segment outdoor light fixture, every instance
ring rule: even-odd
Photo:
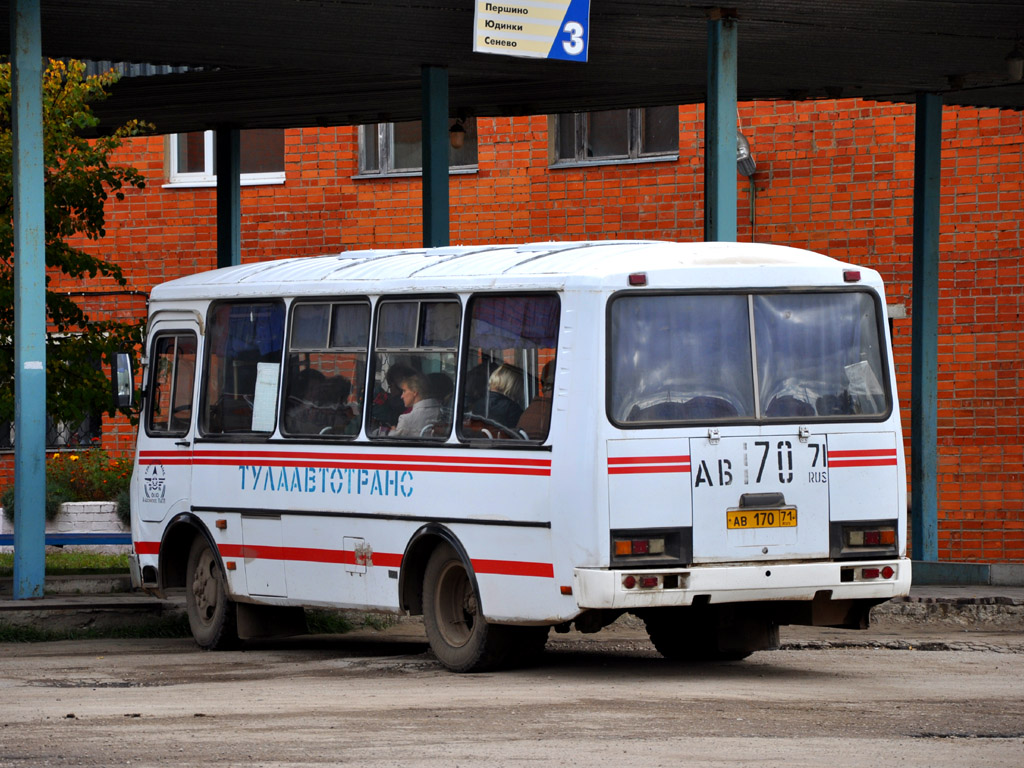
[[[466,130],[462,118],[457,118],[455,122],[449,129],[450,144],[453,149],[459,149],[463,147],[466,135]]]
[[[737,166],[739,173],[748,178],[752,176],[756,171],[756,164],[752,156],[749,142],[741,132],[737,131]]]
[[[740,174],[746,177],[749,183],[749,213],[751,229],[751,241],[754,241],[756,223],[755,218],[756,194],[754,182],[752,177],[757,169],[751,151],[749,142],[741,132],[737,129],[737,169]]]
[[[1005,58],[1008,76],[1013,81],[1019,81],[1024,79],[1024,52],[1022,52],[1020,43],[1017,43]]]

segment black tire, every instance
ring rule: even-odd
[[[510,634],[511,650],[508,659],[509,665],[513,664],[518,667],[535,665],[540,659],[544,651],[550,630],[550,626],[511,626],[503,628]]]
[[[431,555],[425,570],[423,592],[424,625],[431,649],[444,666],[455,672],[471,672],[491,670],[506,665],[512,657],[517,627],[490,624],[484,619],[474,582],[464,562],[450,545],[442,544]]]
[[[226,581],[219,557],[203,536],[198,536],[193,543],[189,555],[186,576],[186,606],[191,631],[197,644],[204,649],[221,650],[236,647],[238,640],[235,603],[229,599],[226,587]]]
[[[649,638],[656,649],[665,659],[688,662],[725,661],[739,661],[751,655],[754,651],[769,647],[759,635],[750,637],[749,645],[743,636],[735,636],[725,624],[719,611],[694,608],[647,610],[643,615]],[[777,627],[772,626],[775,632],[775,645],[777,648]],[[768,625],[762,628],[758,624],[758,628],[770,633]]]

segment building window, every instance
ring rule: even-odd
[[[678,154],[678,106],[636,108],[591,112],[559,114],[551,119],[554,147],[552,165],[570,165],[675,158]]]
[[[171,185],[194,186],[211,186],[216,184],[216,161],[214,131],[173,134],[169,138],[169,181]],[[253,129],[240,131],[240,150],[241,184],[248,185],[281,183],[285,180],[284,165],[284,129]]]
[[[381,123],[360,126],[359,138],[360,152],[360,175],[418,175],[422,173],[422,125],[420,121]],[[477,169],[477,128],[475,119],[470,118],[462,121],[465,132],[464,142],[460,148],[449,147],[449,170],[457,172],[471,172]],[[450,119],[449,128],[455,124],[455,119]]]

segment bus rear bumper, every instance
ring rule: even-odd
[[[880,601],[909,594],[911,582],[911,566],[909,558],[893,561],[872,561],[762,564],[755,566],[706,565],[683,569],[621,570],[578,568],[574,569],[574,593],[580,609],[637,610],[651,608],[728,603],[774,601],[810,601],[815,599]]]

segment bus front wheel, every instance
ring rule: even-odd
[[[201,647],[214,650],[234,647],[238,641],[235,604],[229,599],[223,571],[218,557],[203,536],[197,536],[190,550],[187,567],[186,606],[191,631],[196,642]]]
[[[431,649],[444,666],[455,672],[481,671],[498,667],[507,662],[511,651],[511,628],[500,625],[490,624],[484,619],[474,583],[465,563],[450,545],[445,544],[436,548],[429,558],[424,575],[423,599],[424,625]]]

